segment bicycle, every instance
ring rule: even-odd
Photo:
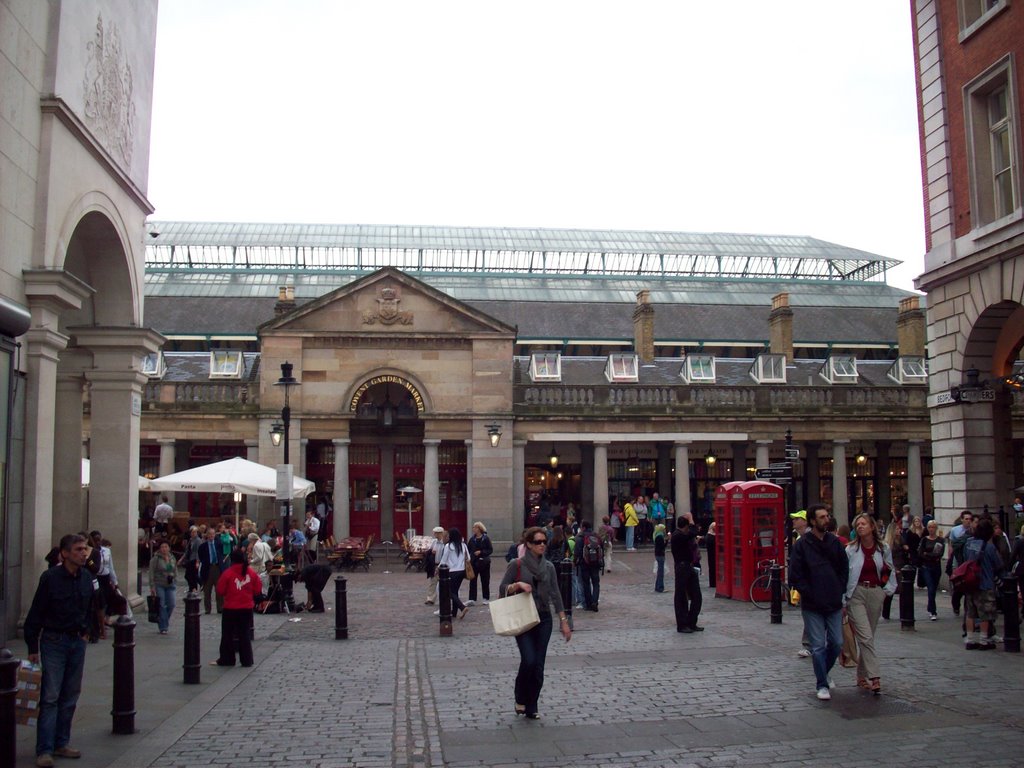
[[[756,568],[758,574],[752,582],[749,589],[750,602],[757,608],[763,610],[771,607],[771,568],[778,563],[774,558],[758,561]],[[786,598],[789,589],[783,574],[782,579],[782,588],[783,602],[789,602]]]

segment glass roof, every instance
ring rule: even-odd
[[[259,224],[154,221],[147,224],[146,269],[175,270],[211,270],[220,272],[278,269],[369,272],[388,265],[410,272],[448,272],[687,277],[778,278],[813,280],[880,280],[901,261],[805,236],[593,230],[359,225]]]

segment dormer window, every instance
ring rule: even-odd
[[[530,372],[531,381],[536,382],[561,382],[560,359],[560,353],[556,352],[536,352],[531,355]]]
[[[893,364],[888,371],[888,377],[900,385],[911,384],[925,384],[927,380],[927,370],[924,358],[919,356],[900,356]]]
[[[147,355],[143,358],[141,366],[141,372],[152,379],[161,379],[164,375],[166,371],[166,367],[162,351],[158,351]]]
[[[624,353],[614,353],[609,355],[605,371],[606,378],[611,382],[638,382],[638,360],[637,355]]]
[[[715,359],[713,355],[696,354],[686,356],[685,360],[680,373],[682,379],[687,383],[714,383],[716,378],[715,369]]]
[[[755,381],[760,384],[771,383],[786,383],[786,360],[785,355],[766,353],[758,356],[755,360],[750,370],[750,374]]]
[[[210,371],[209,378],[214,379],[240,379],[243,368],[243,357],[241,351],[221,350],[211,350],[210,355]]]
[[[853,355],[833,355],[828,358],[820,371],[820,375],[831,384],[857,383],[858,377],[856,359]]]

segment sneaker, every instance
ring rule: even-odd
[[[831,689],[835,689],[836,685],[832,678],[828,675],[827,680],[828,688]]]
[[[797,656],[801,658],[807,658],[811,657],[811,653],[807,648],[802,648],[797,652]]]
[[[74,749],[67,746],[55,749],[53,754],[58,757],[76,759],[81,758],[82,754],[80,750]]]
[[[979,650],[980,644],[976,642],[966,642],[965,645],[965,650]]]
[[[44,753],[37,756],[35,764],[40,768],[53,768],[54,764],[52,755],[48,753]]]
[[[977,650],[982,651],[994,650],[996,647],[995,643],[978,643],[977,646]]]
[[[826,701],[831,699],[831,694],[828,687],[822,687],[817,690],[816,696],[819,700]]]
[[[488,599],[485,599],[482,601],[482,605],[487,606],[489,605],[489,601]]]
[[[440,615],[440,609],[433,611],[433,615],[438,616]]]
[[[467,606],[471,606],[475,604],[477,602],[473,599],[468,599],[465,604]]]
[[[937,614],[933,613],[928,615],[930,616],[929,617],[930,621],[937,621]]]
[[[428,599],[424,601],[426,605],[432,605],[434,604],[434,600],[432,599]]]

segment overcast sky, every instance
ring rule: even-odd
[[[162,0],[159,17],[149,197],[160,220],[595,228],[809,235],[905,261],[888,282],[907,288],[923,268],[924,237],[910,11],[907,0],[735,0],[725,2],[618,0],[490,2],[299,0]]]

